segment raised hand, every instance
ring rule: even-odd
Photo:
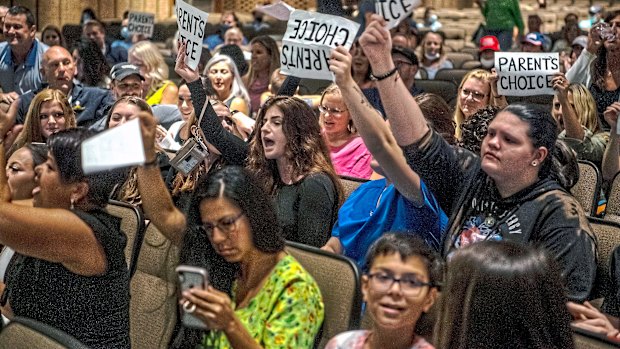
[[[186,50],[187,44],[179,40],[177,44],[178,44],[178,50],[175,67],[175,72],[188,83],[198,80],[200,77],[199,73],[189,67],[186,63]]]
[[[567,98],[568,90],[568,88],[570,84],[566,77],[565,77],[564,73],[559,72],[554,74],[554,76],[551,81],[554,89],[558,92],[558,98],[563,99]]]
[[[620,102],[614,102],[614,103],[607,107],[607,108],[604,113],[604,118],[610,126],[611,131],[612,133],[616,133],[617,127],[618,116],[620,112]]]
[[[335,77],[335,81],[338,86],[343,87],[347,86],[353,83],[353,81],[351,73],[352,57],[348,49],[342,46],[333,49],[329,62],[329,69],[334,73]]]
[[[392,43],[390,33],[386,26],[385,20],[379,15],[373,14],[363,33],[359,39],[359,43],[368,59],[373,71],[376,75],[380,75],[386,73],[394,67],[391,55]]]

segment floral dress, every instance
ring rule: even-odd
[[[324,315],[324,307],[321,294],[318,286],[312,277],[299,263],[294,257],[287,255],[277,263],[263,287],[255,297],[251,299],[247,307],[235,309],[235,313],[252,337],[264,348],[293,348],[297,349],[312,348],[316,336],[322,323]],[[204,336],[203,348],[232,348],[223,332]],[[235,307],[236,283],[233,287],[233,307]]]

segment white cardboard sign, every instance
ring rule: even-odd
[[[295,10],[293,7],[284,2],[280,1],[278,3],[261,6],[256,8],[258,11],[282,21],[288,21],[290,16],[291,12]]]
[[[155,15],[151,13],[137,12],[129,12],[128,17],[128,30],[130,34],[141,34],[150,39],[153,35],[154,25],[155,19]]]
[[[82,142],[81,148],[82,164],[82,169],[85,174],[89,174],[119,168],[143,164],[145,160],[142,138],[139,120],[137,118],[119,126],[109,129],[94,136]]]
[[[292,75],[297,77],[324,80],[334,80],[333,74],[329,69],[328,61],[333,47],[342,46],[350,49],[360,25],[350,20],[337,16],[299,10],[295,10],[291,14],[288,22],[287,29],[282,41],[281,57],[281,72],[285,75]]]
[[[388,29],[391,29],[395,27],[404,19],[410,16],[413,11],[421,4],[421,0],[375,0],[375,12],[383,17],[387,24]]]
[[[191,68],[195,70],[198,65],[202,51],[202,45],[205,34],[205,30],[207,22],[208,14],[186,3],[182,0],[176,0],[176,5],[175,9],[180,40],[187,43],[186,56],[186,64]]]
[[[551,53],[495,52],[495,68],[498,74],[497,88],[500,95],[511,96],[528,96],[545,94],[550,95],[556,94],[551,81],[560,68],[559,53]]]

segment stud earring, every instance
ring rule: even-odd
[[[538,165],[538,162],[534,160],[534,162],[533,160],[531,164],[534,168],[535,167]]]
[[[70,200],[70,209],[73,210],[74,210],[75,206],[74,208],[74,200],[72,197]]]

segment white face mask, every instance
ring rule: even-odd
[[[438,52],[437,52],[433,54],[429,53],[425,53],[425,58],[428,60],[432,61],[438,59],[440,57],[440,53]]]
[[[494,67],[495,60],[493,59],[495,58],[490,59],[480,58],[480,62],[483,68],[487,69],[490,68]]]

